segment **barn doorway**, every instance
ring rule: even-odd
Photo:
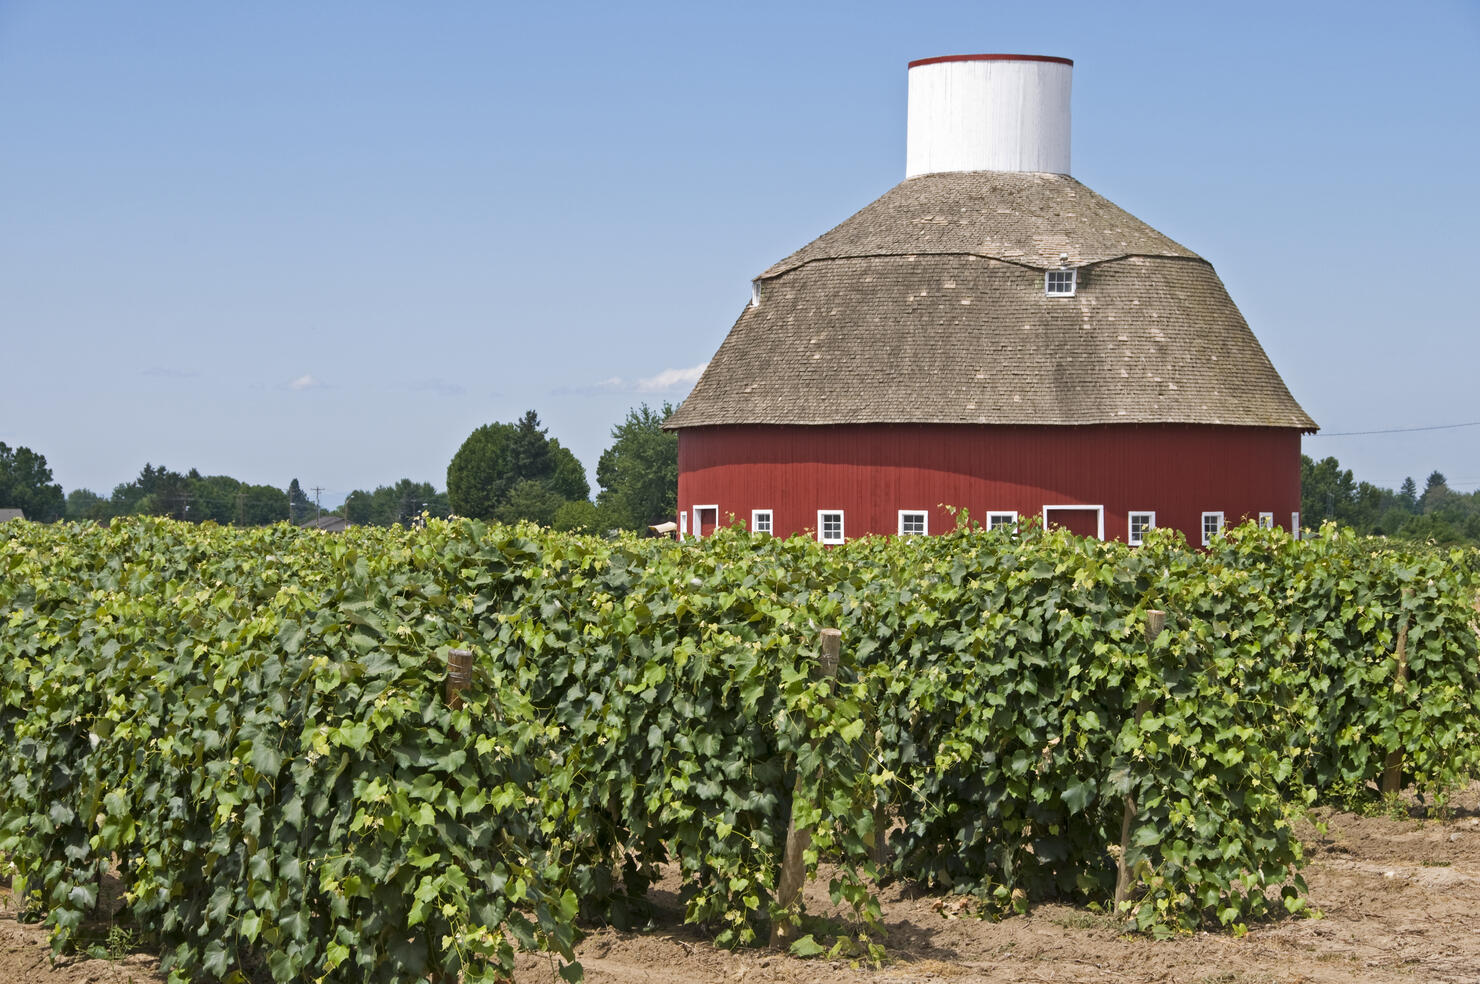
[[[718,517],[718,509],[716,504],[706,506],[695,506],[693,510],[694,514],[694,529],[697,536],[702,537],[711,535],[717,527]]]
[[[1104,530],[1103,505],[1046,505],[1042,511],[1045,529],[1064,528],[1075,535],[1100,539],[1104,539]]]

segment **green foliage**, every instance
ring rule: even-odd
[[[677,433],[662,431],[661,424],[675,409],[666,402],[657,413],[645,405],[629,411],[625,420],[612,429],[613,444],[600,457],[597,469],[598,484],[602,487],[597,500],[620,528],[639,530],[651,524],[673,519],[677,509]]]
[[[557,511],[567,502],[559,494],[552,490],[546,482],[533,479],[521,479],[512,486],[506,498],[496,511],[494,519],[511,524],[527,520],[542,526],[551,526]]]
[[[390,526],[399,523],[410,525],[424,511],[434,518],[446,518],[451,510],[447,495],[439,492],[429,483],[403,478],[394,485],[377,487],[373,492],[355,490],[347,496],[340,510],[345,519],[356,525]]]
[[[282,489],[264,485],[252,485],[227,476],[203,476],[194,468],[185,474],[147,463],[134,480],[115,486],[109,499],[104,501],[87,490],[75,490],[68,498],[68,519],[87,519],[99,521],[128,515],[158,515],[196,522],[213,521],[219,524],[255,526],[284,521],[289,515],[289,497]],[[300,489],[297,494],[302,514],[307,499]],[[307,515],[311,515],[313,506],[309,502]]]
[[[1405,479],[1397,492],[1355,480],[1350,470],[1343,470],[1333,456],[1317,462],[1302,455],[1302,520],[1313,527],[1330,520],[1349,526],[1359,533],[1388,536],[1440,545],[1480,544],[1480,492],[1465,494],[1450,489],[1442,472],[1430,473],[1421,496],[1412,477]]]
[[[598,506],[588,500],[565,502],[555,511],[551,525],[555,531],[565,532],[604,533],[611,524],[606,515]]]
[[[104,520],[110,517],[109,504],[108,500],[86,488],[77,488],[66,495],[65,518],[70,521],[82,521],[86,520],[97,521]]]
[[[301,525],[313,518],[315,510],[315,504],[302,489],[296,477],[291,480],[287,491],[290,521],[296,525]],[[160,514],[152,510],[155,515]]]
[[[549,487],[564,500],[574,502],[590,501],[590,487],[584,468],[570,450],[562,446],[556,438],[550,438],[549,445],[550,474],[548,479]]]
[[[588,500],[590,490],[583,468],[571,452],[546,435],[534,410],[529,410],[517,424],[487,424],[473,431],[449,463],[447,479],[449,501],[453,512],[466,517],[512,523],[527,520],[548,526],[563,503]]]
[[[61,486],[53,481],[52,474],[44,456],[26,447],[18,447],[13,450],[0,441],[0,507],[21,509],[26,517],[35,522],[52,522],[64,516],[66,506]]]
[[[461,516],[492,520],[514,482],[510,448],[515,430],[514,424],[495,423],[481,426],[473,431],[456,452],[449,465],[447,476],[447,491],[452,510]]]
[[[855,910],[863,939],[799,944],[801,952],[877,955],[866,935],[877,909],[865,888],[883,815],[904,821],[889,843],[892,873],[973,893],[1006,910],[1049,896],[1108,902],[1126,795],[1136,802],[1129,859],[1136,887],[1123,919],[1157,934],[1303,908],[1300,853],[1285,807],[1364,788],[1396,749],[1419,790],[1438,790],[1480,767],[1480,657],[1473,625],[1480,555],[1366,541],[1332,527],[1305,541],[1241,526],[1202,552],[1159,530],[1139,549],[1029,529],[1017,538],[965,529],[938,537],[864,539],[836,548],[727,530],[700,542],[606,539],[466,521],[318,536],[284,525],[243,531],[143,519],[98,526],[0,525],[0,852],[16,866],[15,897],[39,899],[58,947],[76,946],[102,870],[118,865],[130,924],[155,941],[173,980],[228,978],[241,966],[264,966],[275,980],[392,981],[460,971],[469,982],[508,976],[516,947],[571,955],[577,917],[640,924],[659,864],[677,862],[686,914],[728,946],[751,942],[777,917],[776,882],[788,821],[814,829],[809,872],[825,857],[838,865],[832,896]],[[454,712],[441,697],[449,647],[475,652],[474,686]],[[814,673],[818,628],[843,630],[843,663],[831,685]],[[1395,692],[1395,647],[1403,631],[1411,683]],[[1149,642],[1143,630],[1148,608],[1166,611],[1166,630]]]

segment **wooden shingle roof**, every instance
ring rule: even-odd
[[[759,304],[745,309],[693,390],[664,427],[746,424],[943,423],[1017,424],[1194,423],[1315,429],[1316,425],[1292,397],[1209,263],[1066,176],[1034,173],[973,172],[929,175],[905,181],[856,215],[761,275]],[[1064,252],[1080,278],[1074,297],[1046,297],[1043,270],[1057,267]]]
[[[1040,268],[1059,267],[1061,255],[1068,254],[1068,265],[1079,266],[1128,255],[1197,257],[1194,253],[1140,221],[1068,175],[1028,172],[979,171],[928,174],[908,179],[821,237],[767,269],[760,277],[767,280],[814,260],[858,256],[933,254],[965,254],[1002,259]]]

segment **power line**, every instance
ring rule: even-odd
[[[1347,432],[1316,433],[1308,436],[1319,437],[1332,437],[1363,436],[1453,429],[1480,426],[1480,421],[1440,425]]]

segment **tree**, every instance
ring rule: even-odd
[[[575,502],[588,501],[590,497],[590,488],[585,469],[571,451],[560,445],[558,440],[552,438],[549,443],[551,470],[549,481],[550,488],[565,500]]]
[[[355,525],[389,526],[399,523],[410,525],[424,510],[435,518],[445,518],[450,512],[446,494],[437,492],[431,484],[403,478],[391,486],[379,486],[372,492],[357,489],[347,496],[341,508],[342,516]]]
[[[1449,488],[1445,476],[1437,470],[1430,475],[1420,496],[1413,478],[1407,478],[1396,492],[1365,482],[1356,482],[1350,470],[1342,469],[1335,458],[1329,457],[1317,463],[1302,455],[1302,511],[1312,526],[1329,519],[1352,527],[1358,533],[1400,537],[1413,540],[1428,540],[1439,544],[1480,543],[1480,492],[1462,493]]]
[[[288,490],[289,518],[294,525],[301,525],[309,520],[314,512],[314,505],[300,486],[296,477],[291,480]]]
[[[1419,500],[1420,509],[1425,513],[1433,512],[1451,495],[1446,478],[1441,472],[1434,470],[1427,479],[1424,490]]]
[[[1352,472],[1341,468],[1336,458],[1328,457],[1316,464],[1309,456],[1302,455],[1301,464],[1302,498],[1302,522],[1314,527],[1329,519],[1350,524],[1356,497],[1356,485]]]
[[[65,510],[65,500],[61,486],[53,481],[53,476],[44,456],[22,446],[13,450],[0,441],[0,507],[20,508],[28,519],[40,522],[52,522],[63,517]]]
[[[1413,478],[1410,476],[1405,478],[1397,493],[1402,504],[1411,512],[1417,509],[1417,489]]]
[[[535,411],[529,410],[516,424],[496,423],[476,428],[455,454],[447,473],[448,497],[452,508],[458,515],[509,522],[528,519],[548,526],[563,503],[588,500],[590,487],[580,462],[543,428]]]
[[[224,525],[260,526],[280,522],[289,516],[289,499],[281,487],[250,484],[226,475],[204,476],[195,467],[183,474],[147,462],[135,480],[115,486],[109,499],[94,503],[89,497],[98,498],[88,490],[77,490],[68,500],[68,517],[101,519],[136,514],[162,515],[192,522],[212,521]],[[299,488],[298,498],[306,502],[306,497]]]
[[[459,515],[481,519],[493,519],[498,508],[506,498],[513,483],[511,449],[516,428],[512,424],[492,423],[475,429],[457,451],[449,465],[447,475],[447,491],[452,510]]]
[[[556,514],[566,502],[543,481],[532,479],[522,479],[513,486],[504,502],[500,505],[494,517],[502,522],[511,524],[523,520],[529,520],[544,526],[552,525]]]
[[[588,500],[566,501],[555,513],[551,524],[553,529],[563,532],[603,533],[610,525],[606,520],[604,511]]]
[[[675,409],[666,402],[658,413],[645,404],[628,412],[627,418],[612,429],[613,444],[602,454],[597,467],[598,484],[601,488],[597,501],[608,513],[615,524],[623,528],[637,529],[672,518],[677,510],[677,434],[661,430],[661,424]]]
[[[81,521],[86,520],[99,521],[107,519],[111,516],[108,500],[86,488],[77,488],[66,494],[65,515],[69,521]]]
[[[527,411],[515,427],[510,446],[510,467],[512,474],[521,479],[541,480],[549,477],[553,470],[550,458],[549,440],[536,412],[532,409]]]

